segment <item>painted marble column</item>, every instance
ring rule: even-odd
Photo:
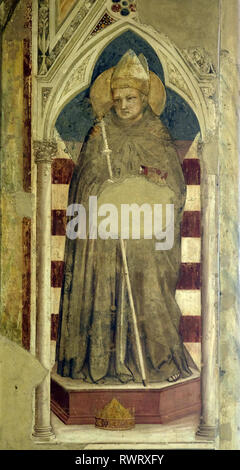
[[[37,164],[37,222],[36,226],[37,232],[36,236],[37,246],[37,271],[36,326],[36,353],[37,357],[48,373],[42,383],[37,387],[36,392],[35,426],[33,436],[39,440],[48,441],[55,437],[51,427],[50,416],[50,378],[51,358],[50,354],[51,334],[51,163],[57,151],[57,144],[53,141],[35,141],[34,146],[35,160]]]
[[[202,186],[202,192],[204,195],[202,221],[203,226],[202,243],[202,358],[201,381],[202,409],[200,424],[196,435],[205,439],[214,440],[216,433],[216,421],[217,361],[216,353],[217,329],[217,296],[216,292],[217,282],[217,254],[216,205],[216,175],[207,175]]]

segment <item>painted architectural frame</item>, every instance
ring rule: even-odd
[[[227,361],[224,367],[225,351],[229,353],[238,371],[237,346],[237,313],[231,313],[228,326],[222,312],[223,307],[232,309],[231,289],[227,288],[227,280],[237,288],[237,274],[230,263],[228,277],[221,260],[226,261],[225,246],[229,247],[230,257],[235,258],[234,242],[228,239],[228,225],[233,236],[236,202],[234,193],[238,190],[238,181],[228,197],[232,201],[233,213],[229,215],[227,199],[228,183],[233,176],[237,158],[236,135],[228,131],[236,125],[233,117],[235,86],[233,80],[228,87],[224,81],[235,73],[236,53],[218,42],[221,50],[213,61],[211,55],[203,45],[192,46],[189,31],[188,47],[179,48],[172,38],[153,25],[154,21],[145,20],[144,2],[85,1],[35,0],[23,7],[20,1],[15,11],[24,22],[19,38],[14,44],[19,57],[13,63],[18,67],[23,58],[23,80],[18,101],[24,116],[24,133],[20,129],[20,124],[14,122],[23,150],[22,178],[23,188],[17,183],[13,189],[16,193],[16,209],[22,230],[23,256],[21,283],[22,300],[22,318],[15,323],[23,329],[20,335],[23,347],[36,357],[46,373],[35,393],[32,446],[37,440],[48,446],[55,438],[50,409],[50,391],[51,371],[54,362],[58,307],[63,269],[64,233],[64,221],[69,183],[75,160],[83,139],[77,139],[72,129],[64,139],[64,110],[88,89],[97,73],[96,67],[105,50],[112,45],[144,43],[152,50],[162,67],[165,85],[169,93],[169,103],[176,103],[172,97],[179,96],[179,102],[186,102],[184,116],[187,120],[187,110],[195,115],[199,128],[192,138],[191,129],[185,138],[178,129],[175,137],[188,189],[185,230],[182,234],[182,278],[177,293],[183,316],[182,330],[185,345],[199,367],[201,380],[201,417],[195,430],[196,434],[187,447],[218,448],[237,448],[239,444],[236,426],[238,415],[236,391],[239,375],[234,379],[227,379],[232,370]],[[2,187],[3,191],[3,220],[7,219],[7,194],[13,173],[6,166],[3,159]],[[7,315],[6,300],[3,295],[2,335],[14,340]],[[10,127],[6,127],[6,115],[2,117],[2,138],[8,153],[12,150],[8,140]],[[6,113],[8,100],[12,100],[3,78],[2,92],[3,108]],[[2,43],[5,61],[9,54],[11,30],[4,39],[4,29]],[[225,2],[216,2],[215,8],[225,18]],[[217,17],[215,31],[224,27]],[[232,346],[232,328],[235,333],[236,349]],[[16,88],[18,77],[14,74],[13,92]],[[224,28],[221,39],[216,39],[224,43],[226,33]],[[5,64],[3,55],[3,70],[12,73]],[[180,441],[169,444],[171,448],[180,445]],[[190,212],[195,213],[191,221],[187,222]],[[226,405],[227,395],[232,396],[230,404]],[[157,3],[153,2],[152,11],[153,16]],[[228,150],[230,158],[226,161],[225,154]],[[16,337],[19,344],[19,334],[16,328]],[[227,289],[223,303],[221,297]],[[230,419],[226,419],[228,406]],[[236,4],[232,1],[232,13]],[[170,122],[169,114],[164,118]],[[230,350],[226,345],[231,343]],[[58,443],[61,449],[61,438]]]

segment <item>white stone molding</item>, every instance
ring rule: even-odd
[[[217,205],[217,179],[216,175],[207,175],[203,184],[205,204],[202,209],[202,222],[204,229],[204,236],[202,239],[202,254],[204,262],[202,264],[202,286],[201,290],[202,302],[202,357],[201,380],[201,385],[202,407],[200,423],[197,433],[198,437],[215,440],[217,430],[216,407],[217,385],[217,347],[216,343],[217,331],[217,265],[218,263],[217,258],[218,236],[216,231]]]
[[[57,151],[57,146],[55,141],[34,141],[33,145],[34,151],[35,161],[37,165],[37,218],[36,237],[37,245],[37,273],[36,322],[36,353],[37,357],[48,373],[36,390],[36,399],[35,422],[33,437],[37,440],[42,442],[51,440],[55,438],[52,428],[50,418],[50,382],[51,360],[51,257],[51,163]]]
[[[44,112],[45,106],[47,102],[49,96],[51,92],[51,87],[43,87],[42,90],[42,113]]]
[[[56,18],[57,14],[56,9],[56,0],[53,0],[49,5],[49,27],[50,39],[49,50],[51,54],[51,52],[57,44],[63,38],[67,31],[74,33],[75,29],[85,20],[86,22],[91,21],[92,17],[97,16],[100,7],[104,12],[106,2],[105,0],[101,0],[97,2],[94,0],[78,0],[73,7],[62,23],[58,28],[56,25]]]
[[[46,64],[47,57],[47,53],[49,49],[49,0],[40,0],[38,3],[39,7],[38,14],[38,47],[41,53],[39,56],[39,74],[44,75],[47,71],[47,62]]]
[[[217,124],[216,101],[214,97],[217,91],[217,75],[211,58],[206,50],[198,47],[192,48],[182,50],[182,53],[186,60],[193,74],[195,74],[198,80],[198,82],[205,99],[208,111],[208,118],[209,126],[207,134],[207,137],[211,137],[211,134],[216,130]]]
[[[215,106],[211,96],[215,89],[215,74],[201,75],[194,73],[186,58],[165,36],[158,33],[150,27],[136,23],[132,20],[124,21],[120,20],[95,35],[85,43],[82,31],[76,31],[75,43],[69,42],[46,75],[37,79],[39,108],[38,113],[40,137],[49,139],[53,135],[55,122],[59,114],[66,104],[79,93],[90,85],[92,73],[96,62],[105,47],[113,40],[121,34],[129,30],[134,32],[148,42],[155,51],[163,67],[166,86],[172,89],[181,96],[190,105],[197,117],[200,125],[202,138],[204,140],[208,137],[209,133],[214,132],[216,125]],[[42,102],[42,89],[52,87],[51,94],[42,110]],[[93,25],[88,25],[88,31],[85,31],[87,37]]]
[[[87,67],[90,60],[92,54],[90,52],[84,59],[79,66],[79,63],[73,70],[64,88],[63,92],[63,96],[67,96],[70,92],[70,95],[78,91],[79,87],[79,83],[83,83],[86,81],[85,78],[87,70]]]

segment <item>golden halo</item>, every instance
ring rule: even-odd
[[[111,67],[98,76],[94,82],[91,88],[90,93],[90,98],[91,102],[94,112],[98,118],[103,117],[111,108],[113,104],[112,100],[111,85],[111,81],[112,75],[114,71],[114,67]],[[148,102],[154,113],[158,116],[162,113],[166,103],[166,91],[164,86],[162,82],[158,76],[153,72],[149,70],[150,80],[150,88],[148,96]]]

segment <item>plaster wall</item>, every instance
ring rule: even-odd
[[[138,0],[138,9],[141,22],[152,25],[156,30],[165,34],[175,43],[178,48],[182,49],[195,46],[204,48],[208,51],[216,65],[218,61],[218,41],[219,19],[219,0],[203,0],[199,1],[185,0],[181,1],[177,0]]]

